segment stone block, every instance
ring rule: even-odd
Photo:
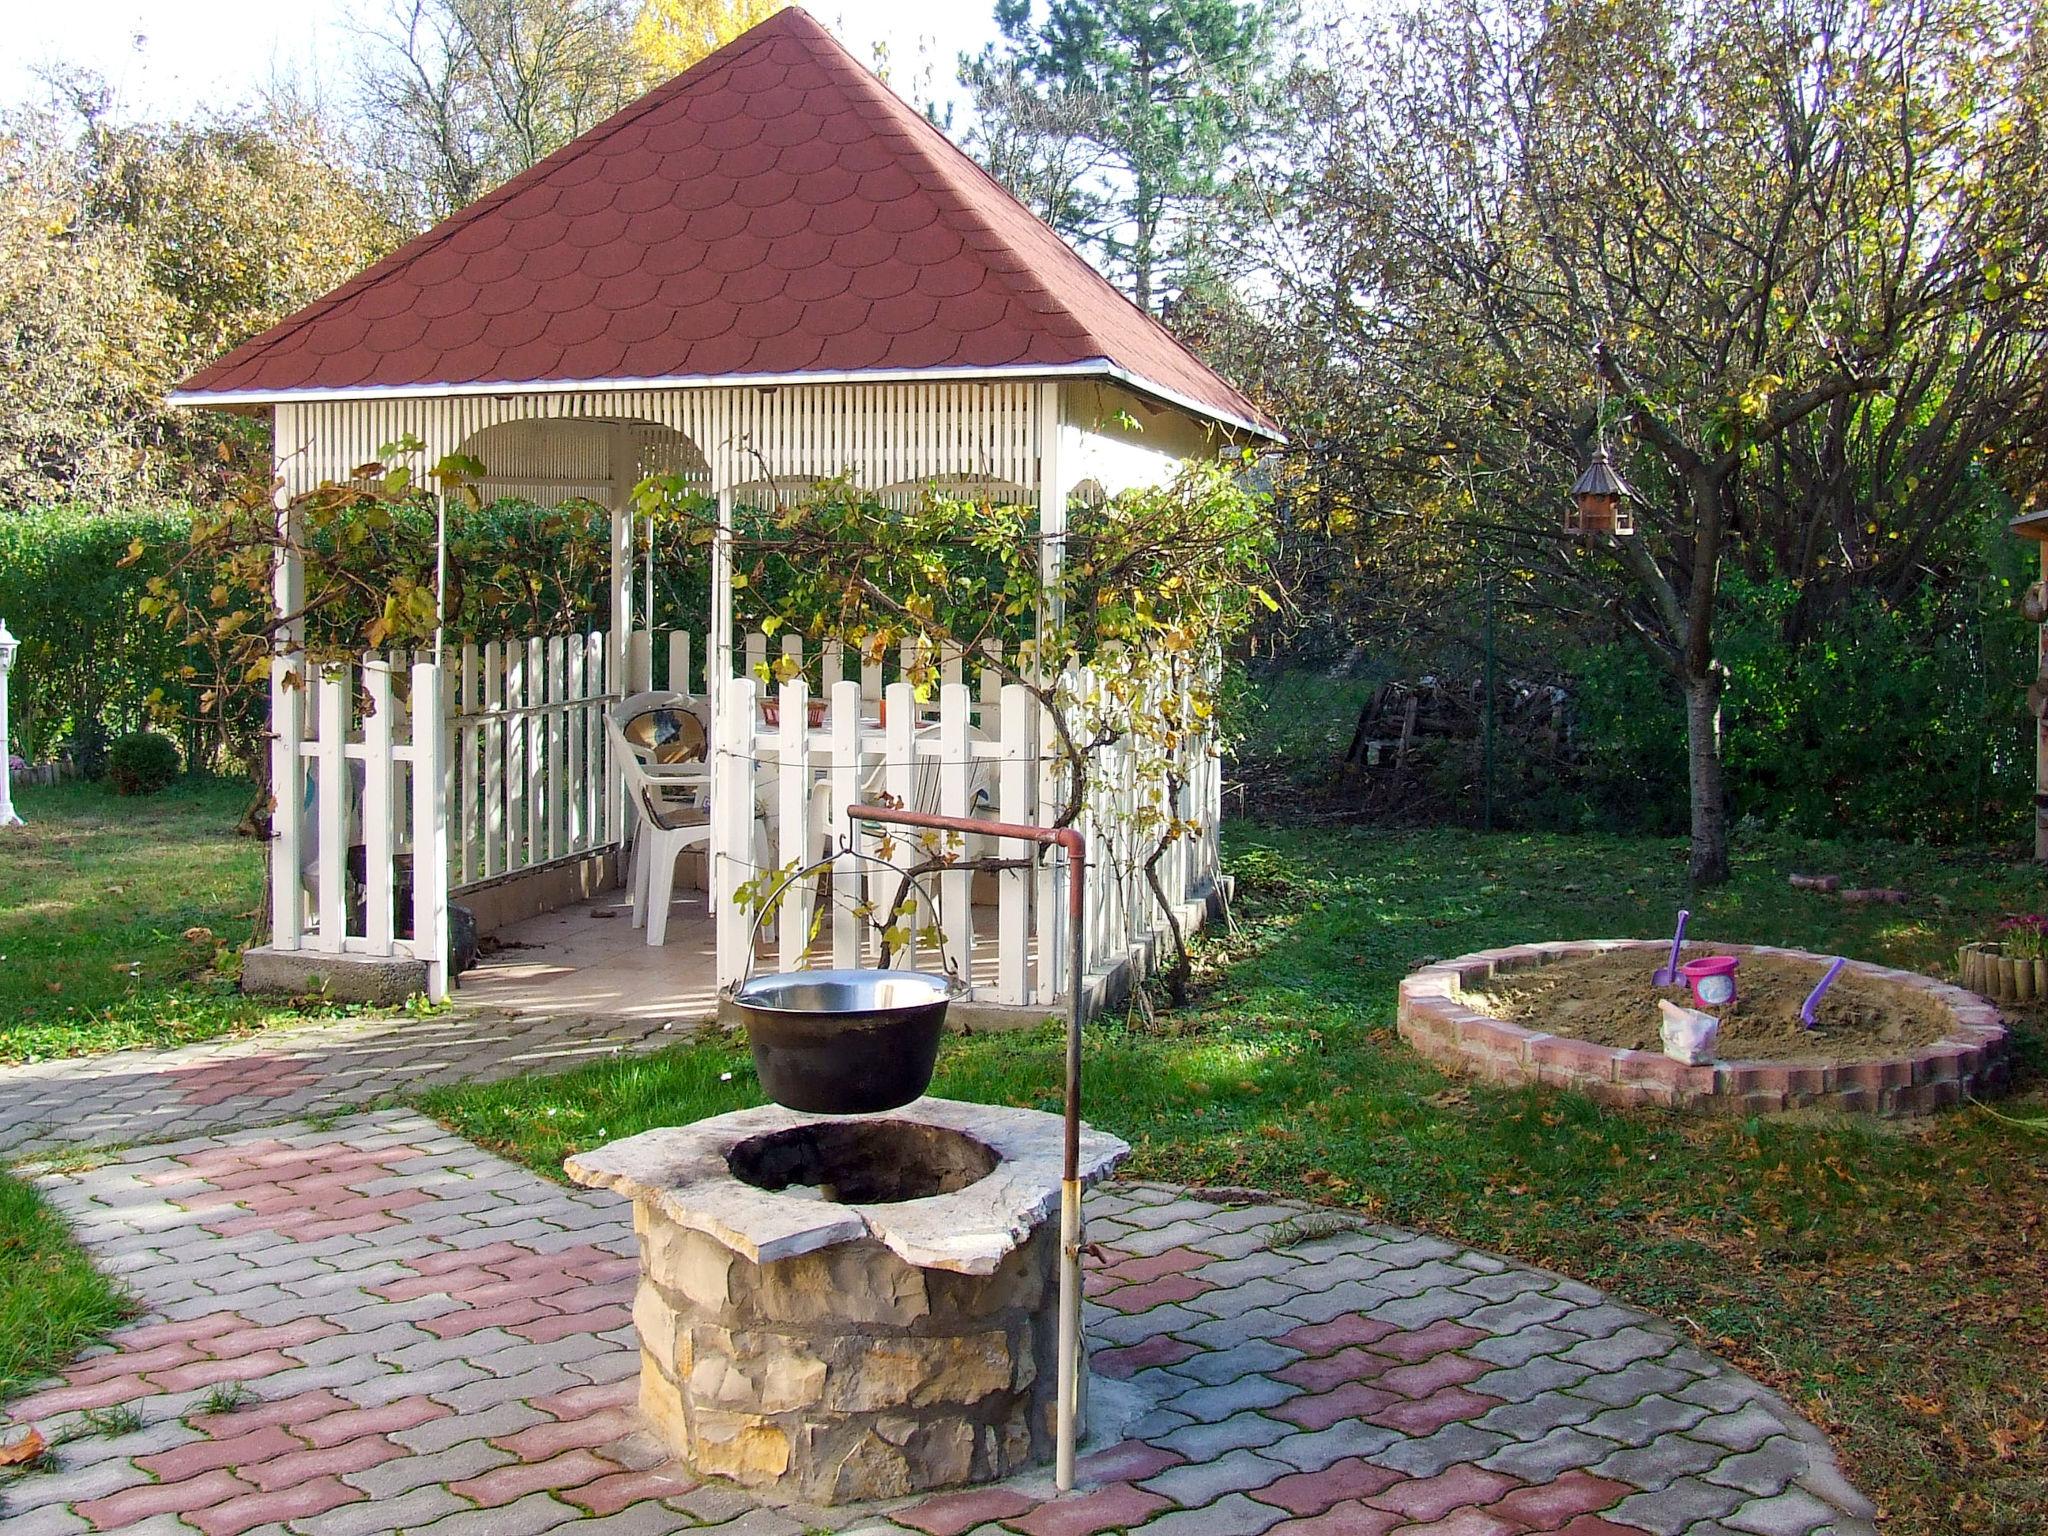
[[[740,1308],[767,1321],[807,1326],[830,1322],[835,1325],[864,1324],[904,1328],[916,1323],[931,1311],[924,1271],[907,1264],[877,1242],[861,1240],[758,1266],[752,1286],[739,1301]]]
[[[644,1229],[642,1239],[642,1273],[679,1299],[715,1312],[724,1310],[730,1302],[729,1276],[737,1257],[731,1250],[705,1234],[682,1228],[658,1215]]]
[[[697,1411],[691,1414],[693,1432],[690,1442],[695,1469],[706,1474],[726,1477],[745,1486],[761,1486],[781,1478],[791,1467],[791,1442],[786,1430],[757,1414]]]
[[[250,995],[295,996],[318,993],[335,1000],[385,1007],[396,1007],[427,989],[427,964],[410,956],[375,956],[278,949],[268,945],[249,948],[242,956],[241,990]]]

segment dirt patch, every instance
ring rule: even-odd
[[[1826,969],[1825,963],[1742,953],[1737,974],[1738,998],[1732,1007],[1705,1010],[1721,1018],[1719,1059],[1822,1059],[1849,1061],[1889,1058],[1945,1037],[1955,1024],[1948,1006],[1923,991],[1845,969],[1821,1000],[1814,1030],[1803,1029],[1799,1009]],[[1682,983],[1664,989],[1651,985],[1651,975],[1669,953],[1658,947],[1574,955],[1550,964],[1504,971],[1468,994],[1473,1005],[1492,1016],[1524,1027],[1621,1049],[1661,1052],[1659,998],[1692,1005],[1689,989]],[[1686,946],[1684,959],[1731,952],[1725,949]]]

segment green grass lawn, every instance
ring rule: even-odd
[[[63,1223],[29,1184],[0,1172],[0,1403],[37,1379],[61,1367],[70,1357],[119,1321],[129,1310],[122,1290],[94,1269]]]
[[[1395,983],[1420,961],[1530,939],[1663,933],[1683,894],[1684,846],[1670,841],[1371,831],[1294,833],[1237,826],[1228,843],[1241,884],[1236,932],[1204,943],[1202,1002],[1149,1028],[1104,1023],[1090,1029],[1086,1073],[1089,1119],[1132,1140],[1138,1176],[1258,1186],[1350,1207],[1560,1269],[1652,1310],[1781,1390],[1837,1439],[1855,1479],[1885,1506],[1890,1531],[2036,1533],[2048,1501],[2048,1288],[2048,1135],[1970,1109],[1916,1124],[1808,1116],[1746,1123],[1607,1112],[1568,1092],[1491,1089],[1450,1079],[1412,1057],[1392,1033]],[[1786,943],[1946,973],[1958,939],[1978,934],[2002,911],[2039,905],[2039,870],[1995,856],[1876,846],[1749,845],[1728,887],[1692,898],[1694,938]],[[646,1128],[760,1101],[744,1049],[722,1038],[577,1071],[425,1095],[424,1106],[455,1129],[555,1177],[566,1153]],[[933,1091],[971,1099],[1056,1109],[1060,1072],[1055,1032],[950,1040]],[[1908,907],[1857,908],[1785,886],[1789,870],[1838,871],[1851,884],[1900,884],[1916,896]],[[2007,1112],[2040,1117],[2041,1029],[2021,1020],[2025,1094]]]
[[[186,780],[155,796],[122,798],[98,784],[75,783],[17,791],[17,806],[27,824],[0,833],[0,1064],[144,1045],[174,1045],[302,1018],[304,1014],[240,996],[215,966],[228,967],[249,936],[261,886],[263,845],[233,832],[250,794],[244,782]]]

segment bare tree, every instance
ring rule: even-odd
[[[366,154],[377,173],[406,203],[415,223],[431,222],[469,203],[615,112],[638,92],[642,70],[630,47],[633,16],[625,0],[392,0],[383,21],[366,29],[356,85],[357,107],[367,135]]]

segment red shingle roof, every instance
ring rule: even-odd
[[[784,10],[350,281],[184,382],[174,401],[219,404],[393,390],[426,393],[559,383],[565,386],[870,374],[1071,372],[1115,376],[1212,417],[1272,430],[1268,418],[1118,291],[969,158],[857,62],[806,12]]]

